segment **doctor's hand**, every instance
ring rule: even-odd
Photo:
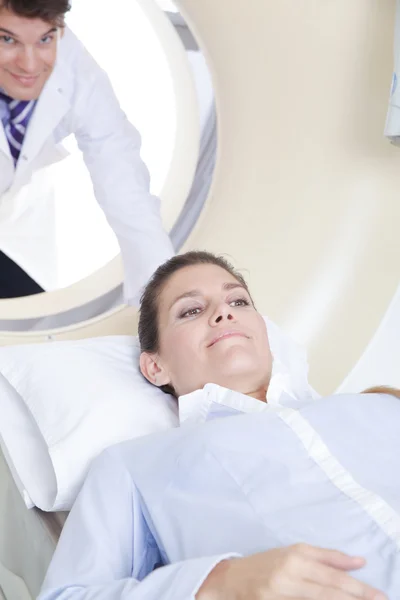
[[[228,559],[220,562],[208,576],[196,596],[196,600],[345,600],[386,600],[386,596],[380,593],[368,585],[354,579],[346,571],[360,569],[365,563],[364,559],[349,556],[340,552],[315,547],[304,544],[299,544],[285,548],[276,549],[242,558]]]

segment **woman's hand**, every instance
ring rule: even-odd
[[[386,600],[385,596],[366,584],[354,579],[346,571],[358,569],[365,564],[364,559],[349,556],[340,552],[315,547],[303,544],[298,544],[285,548],[272,550],[246,557],[226,560],[218,564],[204,582],[196,596],[196,600],[287,600],[291,599],[302,600]]]

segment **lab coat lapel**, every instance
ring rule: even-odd
[[[59,75],[55,71],[50,78],[40,96],[27,129],[21,152],[21,156],[18,162],[17,171],[22,171],[31,162],[35,159],[52,133],[70,108],[70,104],[64,94]]]
[[[0,152],[1,152],[8,157],[11,162],[13,160],[11,155],[7,138],[5,132],[4,127],[0,121]]]

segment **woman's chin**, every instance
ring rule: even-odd
[[[221,359],[214,366],[218,369],[218,374],[216,383],[225,387],[239,391],[250,386],[251,388],[251,382],[255,381],[259,382],[263,375],[265,369],[265,365],[261,365],[259,359],[248,352],[244,352],[241,348],[230,348]],[[242,389],[238,390],[238,385]]]
[[[256,354],[255,349],[246,345],[238,343],[239,344],[233,344],[225,347],[221,347],[218,357],[214,357],[219,363],[219,368],[225,370],[226,368],[231,369],[243,369],[254,368],[254,365],[259,363],[258,357]]]

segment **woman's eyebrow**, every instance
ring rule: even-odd
[[[199,290],[191,290],[180,295],[176,298],[174,299],[169,308],[171,309],[174,305],[176,303],[180,300],[187,297],[198,297],[202,295],[201,291]]]
[[[247,291],[245,287],[241,283],[237,282],[228,282],[230,283],[226,283],[223,285],[223,289],[228,291],[232,289],[239,288],[243,289],[243,290]]]

